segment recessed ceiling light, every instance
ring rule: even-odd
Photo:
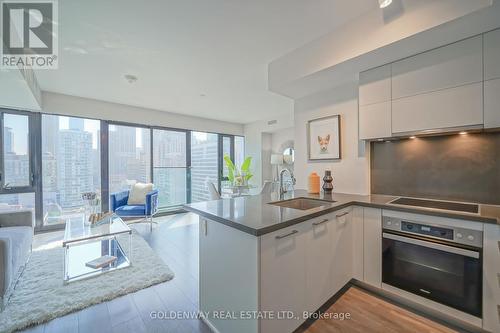
[[[461,135],[467,135],[467,132],[466,131],[462,131],[458,133]]]
[[[388,6],[392,3],[392,0],[378,0],[379,2],[379,4],[380,8],[384,8]]]
[[[409,139],[416,139],[416,136],[410,136]]]
[[[133,84],[131,83],[135,83],[138,79],[135,75],[127,74],[125,74],[124,77],[127,81],[127,82]]]

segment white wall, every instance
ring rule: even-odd
[[[271,133],[283,129],[293,127],[294,124],[293,119],[293,113],[290,112],[277,116],[244,125],[245,145],[245,155],[252,157],[252,169],[254,176],[250,182],[255,185],[260,186],[268,175],[267,171],[268,167],[267,162],[263,162],[263,141],[262,143],[263,133]],[[268,122],[276,120],[276,123],[270,125]],[[266,168],[266,172],[262,170]]]
[[[272,134],[270,133],[262,133],[262,180],[263,182],[267,180],[273,180],[273,175],[270,162],[271,161],[272,147]]]
[[[149,125],[153,125],[183,129],[187,129],[228,134],[243,135],[243,125],[178,114],[156,110],[148,109],[84,98],[48,92],[43,92],[42,97],[43,101],[42,108],[43,112],[72,116],[77,116],[107,120],[135,123]]]
[[[295,131],[295,159],[294,170],[297,181],[296,189],[307,189],[307,176],[312,172],[316,172],[322,177],[326,168],[331,168],[334,180],[334,191],[339,192],[357,194],[369,194],[369,149],[365,149],[365,143],[358,140],[358,90],[357,85],[353,84],[306,97],[295,101],[294,113]],[[341,116],[341,145],[342,157],[341,161],[309,162],[307,158],[307,134],[306,127],[309,120],[337,114]]]
[[[275,154],[279,154],[283,153],[284,145],[287,143],[293,142],[295,133],[294,132],[294,127],[289,127],[291,128],[287,128],[271,133],[272,149],[272,153]]]

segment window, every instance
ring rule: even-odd
[[[191,201],[194,202],[209,200],[210,196],[209,196],[207,184],[211,182],[218,186],[219,176],[218,134],[199,132],[191,132]]]
[[[129,189],[131,185],[137,182],[147,183],[151,181],[151,162],[150,139],[151,131],[147,128],[117,125],[109,125],[109,189],[110,193],[116,192]]]
[[[4,113],[3,116],[3,158],[4,165],[3,182],[3,188],[26,187],[31,186],[31,176],[29,134],[29,116],[24,115]]]
[[[155,129],[153,131],[153,180],[155,187],[159,192],[159,208],[166,208],[174,206],[178,206],[187,202],[187,165],[186,144],[187,132],[181,131],[174,131]]]
[[[234,148],[235,166],[236,164],[239,168],[243,162],[245,158],[245,156],[244,137],[239,136],[235,136],[234,139]]]
[[[0,213],[9,212],[19,210],[32,210],[34,213],[35,207],[35,193],[15,193],[11,194],[0,194]]]
[[[67,219],[80,215],[84,209],[81,195],[85,192],[95,192],[99,194],[101,186],[100,147],[99,133],[100,129],[100,121],[87,119],[52,115],[42,115],[42,177],[43,199],[43,226],[65,223]]]

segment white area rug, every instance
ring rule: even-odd
[[[34,251],[4,311],[0,313],[0,332],[10,332],[22,329],[35,324],[39,324],[78,310],[172,279],[174,275],[167,265],[158,257],[141,236],[134,232],[132,236],[132,266],[83,280],[77,281],[64,285],[62,280],[63,274],[63,248],[59,247],[46,250]],[[128,239],[120,243],[127,253]]]

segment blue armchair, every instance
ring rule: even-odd
[[[143,222],[150,222],[151,226],[151,231],[153,224],[153,216],[157,213],[158,209],[158,190],[154,190],[146,194],[145,204],[137,205],[128,205],[129,190],[119,192],[110,194],[110,202],[111,210],[117,215],[121,217],[127,217],[131,218],[136,217],[142,217],[146,220]]]

